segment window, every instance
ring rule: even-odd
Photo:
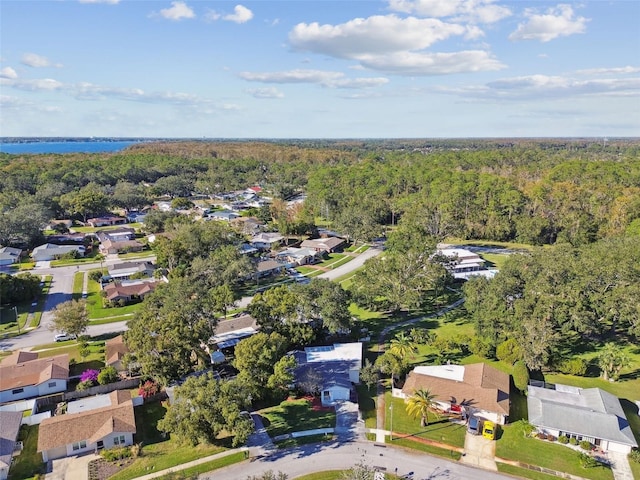
[[[12,394],[16,395],[17,394],[23,393],[24,392],[24,388],[20,388],[12,390]]]
[[[124,445],[125,441],[125,436],[123,435],[118,436],[120,437],[114,437],[113,441],[114,445]]]
[[[48,387],[51,388],[56,386],[56,382],[54,381],[55,382],[50,382],[48,383]]]
[[[72,444],[72,448],[74,452],[75,451],[82,449],[85,449],[87,446],[86,441],[82,440],[84,441],[77,442]]]

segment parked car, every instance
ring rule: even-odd
[[[67,334],[69,333],[62,333],[56,334],[54,338],[55,342],[61,342],[71,340],[76,340],[77,336],[73,334]]]
[[[496,431],[496,427],[495,423],[488,420],[483,422],[482,432],[482,436],[490,440],[494,440],[495,439]]]
[[[467,430],[467,431],[473,435],[480,435],[482,430],[482,423],[478,417],[474,416],[470,416],[468,421]]]

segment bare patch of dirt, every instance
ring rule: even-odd
[[[132,464],[134,460],[130,458],[127,459],[117,460],[113,462],[109,462],[102,458],[91,461],[89,464],[89,480],[105,480]]]

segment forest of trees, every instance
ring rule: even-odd
[[[436,238],[455,236],[463,238],[510,241],[538,244],[568,243],[578,246],[625,233],[640,234],[640,143],[629,140],[611,141],[606,145],[588,140],[502,141],[463,140],[455,141],[371,141],[225,142],[179,142],[138,144],[120,152],[107,154],[25,155],[0,154],[0,213],[0,244],[35,244],[41,240],[39,229],[51,217],[72,217],[82,220],[113,208],[139,209],[157,196],[186,197],[192,193],[211,194],[260,184],[275,198],[286,198],[296,192],[305,192],[309,196],[303,213],[306,224],[315,217],[323,217],[352,239],[366,240],[379,236],[405,216],[413,216]]]

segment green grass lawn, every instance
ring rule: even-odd
[[[146,258],[151,257],[155,255],[155,251],[148,249],[150,250],[144,250],[140,252],[122,253],[118,254],[118,258],[124,260],[129,260],[141,258]]]
[[[524,468],[517,467],[507,464],[501,463],[497,463],[498,471],[504,473],[518,477],[530,479],[535,480],[552,480],[557,478],[557,477],[540,472],[535,471]]]
[[[430,454],[453,460],[459,460],[461,457],[461,453],[457,451],[452,450],[429,445],[412,440],[411,437],[403,438],[395,438],[392,440],[388,437],[386,437],[391,445],[418,450]]]
[[[72,291],[73,299],[80,299],[83,292],[85,272],[76,272],[74,275]]]
[[[45,469],[41,454],[37,452],[37,448],[38,432],[39,426],[35,425],[31,426],[23,425],[20,429],[18,440],[23,442],[23,449],[19,456],[15,456],[9,472],[8,480],[21,480],[31,478],[37,474],[44,473]]]
[[[184,445],[171,438],[163,438],[162,434],[157,429],[157,423],[164,415],[166,411],[165,407],[159,402],[154,402],[134,408],[137,430],[134,440],[135,443],[143,443],[142,455],[136,459],[132,465],[112,476],[109,480],[129,480],[155,471],[159,471],[224,451],[226,448],[222,446],[224,440],[218,445],[209,445],[201,444],[196,446]]]
[[[276,436],[299,431],[313,430],[319,428],[328,428],[335,427],[336,416],[334,410],[313,410],[309,401],[304,399],[299,399],[295,400],[284,400],[280,405],[260,410],[259,413],[263,418],[263,422],[268,433],[272,438]]]
[[[406,405],[403,399],[392,397],[390,392],[385,393],[385,404],[388,411],[385,417],[385,429],[390,430],[393,423],[393,432],[398,434],[399,438],[405,435],[410,435],[435,441],[445,444],[457,447],[463,447],[465,437],[466,429],[464,425],[449,421],[447,417],[439,417],[432,413],[429,414],[429,424],[423,428],[420,424],[420,419],[411,417],[406,412]],[[393,412],[389,409],[393,405]]]
[[[487,263],[489,268],[493,268],[502,269],[504,264],[510,255],[503,254],[487,253],[483,253],[480,255]]]
[[[102,291],[99,283],[93,280],[89,280],[87,288],[87,296],[86,300],[87,304],[87,311],[92,324],[97,324],[92,320],[97,320],[110,318],[110,322],[129,318],[117,318],[120,317],[130,317],[141,308],[141,302],[136,303],[119,307],[104,307],[103,302]]]
[[[369,389],[364,383],[357,386],[359,408],[362,417],[365,423],[365,428],[377,428],[377,417],[375,400],[376,396],[376,387]]]
[[[33,301],[29,300],[15,305],[15,311],[13,305],[0,307],[0,335],[4,335],[12,337],[22,333],[28,327],[36,327],[39,325],[47,295],[51,285],[52,276],[44,276],[40,297],[37,298],[36,305],[32,306]],[[33,315],[29,322],[29,313],[33,311]],[[18,316],[16,323],[16,309]]]
[[[71,341],[52,343],[54,344],[41,345],[32,349],[32,351],[38,352],[39,359],[64,354],[68,354],[70,359],[75,360],[75,364],[70,366],[70,376],[79,375],[84,371],[88,369],[95,369],[99,370],[105,366],[105,341],[89,342],[89,348],[90,354],[83,359],[80,354],[80,345],[77,341],[71,340]]]
[[[640,479],[640,463],[629,460],[629,463],[633,474],[633,478],[636,479]]]
[[[603,466],[592,468],[583,468],[580,464],[579,457],[577,452],[565,446],[529,437],[524,437],[524,425],[521,421],[502,427],[502,433],[496,445],[496,457],[519,461],[525,463],[539,466],[595,480],[611,480],[613,475],[610,469]]]

